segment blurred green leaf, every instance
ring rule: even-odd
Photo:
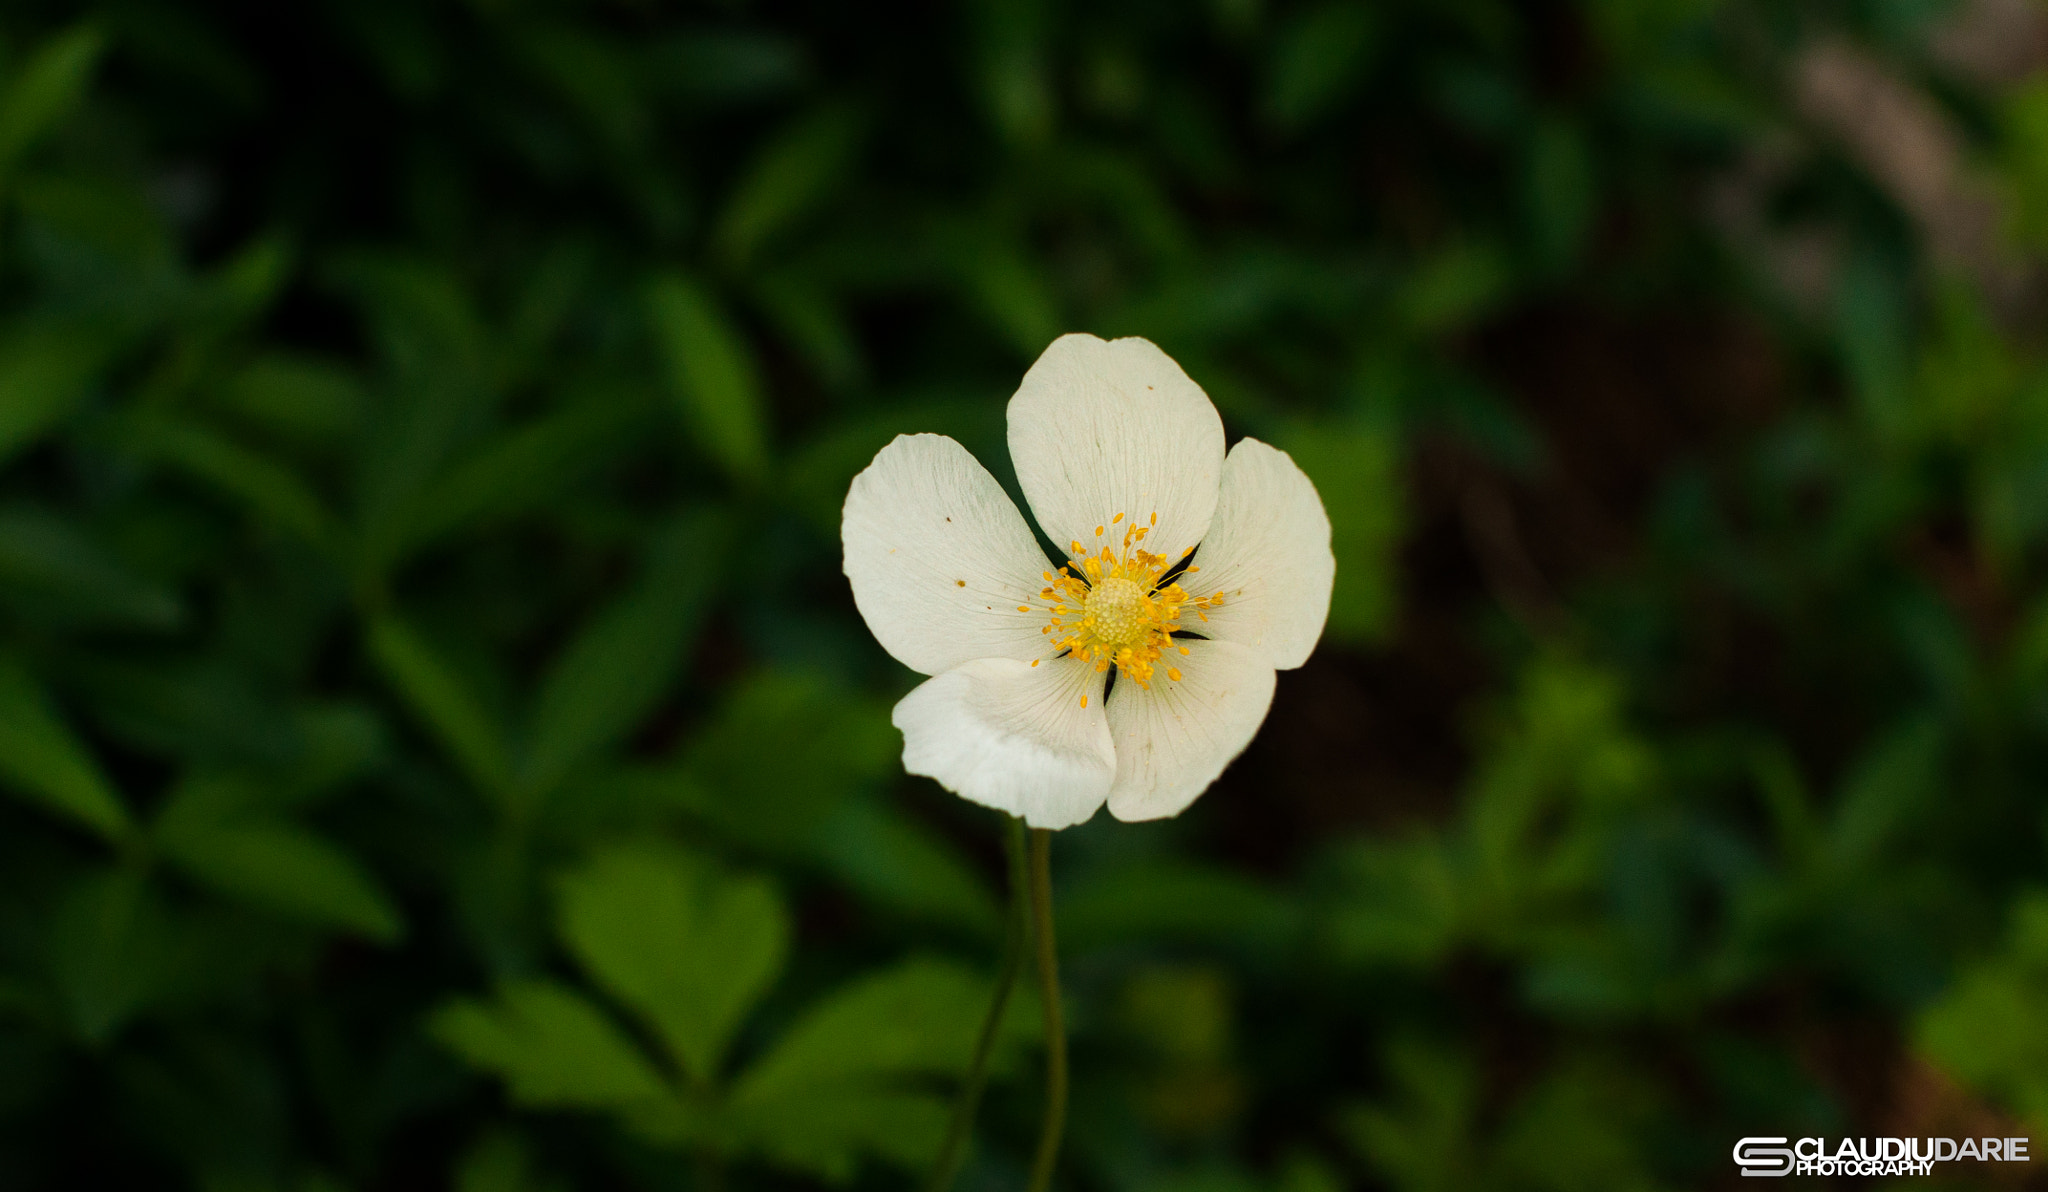
[[[505,798],[512,789],[512,771],[502,729],[449,664],[418,633],[394,615],[384,615],[370,622],[368,637],[370,651],[388,681],[414,713],[436,737],[479,790],[494,797]]]
[[[1056,295],[1041,269],[1035,266],[1031,256],[1008,244],[990,241],[965,250],[959,258],[968,295],[978,304],[995,330],[1021,359],[1032,360],[1065,330]]]
[[[1326,632],[1333,641],[1363,643],[1381,640],[1394,628],[1397,584],[1394,553],[1404,526],[1404,501],[1396,441],[1390,433],[1373,429],[1313,424],[1291,429],[1279,442],[1315,485],[1331,523],[1331,544],[1337,567]]]
[[[1212,966],[1156,965],[1140,969],[1127,980],[1121,994],[1120,1016],[1130,1037],[1143,1043],[1154,1055],[1185,1065],[1211,1064],[1225,1060],[1230,1052],[1233,1016],[1231,981],[1226,973]]]
[[[767,410],[751,348],[731,324],[716,299],[697,282],[675,275],[655,278],[644,291],[647,315],[666,365],[670,391],[696,444],[734,480],[750,484],[763,477],[769,461]]]
[[[992,939],[1000,925],[1000,909],[986,883],[947,840],[906,816],[864,798],[843,802],[815,829],[820,859],[841,881],[874,904],[931,922],[957,926]]]
[[[325,273],[358,305],[387,374],[365,427],[368,432],[354,454],[356,497],[363,566],[374,576],[397,557],[397,547],[423,512],[423,498],[457,453],[486,429],[503,392],[491,349],[492,335],[465,283],[444,263],[396,254],[354,253],[332,262]]]
[[[351,931],[382,943],[392,943],[402,935],[403,925],[397,906],[353,857],[298,824],[252,812],[247,801],[222,780],[189,780],[174,794],[156,820],[153,836],[166,856],[196,882],[226,896],[306,922]]]
[[[827,388],[844,389],[866,379],[867,365],[864,350],[841,302],[809,277],[773,274],[757,279],[750,295],[765,317],[775,324],[780,336],[806,357],[811,370]],[[796,470],[789,462],[785,462],[785,471]]]
[[[1869,751],[1845,778],[1822,845],[1825,858],[1835,866],[1850,869],[1874,863],[1881,849],[1912,823],[1914,812],[1929,808],[1939,788],[1939,761],[1946,744],[1940,725],[1925,721],[1906,724],[1871,744]]]
[[[1276,1185],[1278,1192],[1340,1192],[1346,1186],[1334,1164],[1316,1155],[1305,1153],[1295,1153],[1283,1165],[1280,1178]]]
[[[131,330],[199,312],[203,295],[194,291],[189,275],[179,266],[175,233],[139,187],[110,180],[77,175],[30,173],[14,184],[15,196],[28,246],[56,288],[85,310],[109,321],[99,332],[105,337],[123,328]]]
[[[16,70],[0,92],[0,176],[11,172],[34,142],[45,135],[78,105],[86,91],[106,38],[95,26],[83,25],[47,40]]]
[[[1917,1047],[1954,1078],[2020,1112],[2031,1126],[2048,1122],[2048,896],[2033,890],[2015,902],[2003,949],[1966,966],[1943,996],[1920,1012],[1914,1031]]]
[[[567,484],[598,465],[641,424],[640,412],[633,403],[601,397],[580,402],[489,439],[444,474],[420,501],[420,514],[406,529],[404,540],[393,549],[409,552],[446,536],[547,505]]]
[[[0,341],[0,464],[4,464],[58,425],[85,397],[101,369],[108,363],[113,345],[108,329],[84,325],[28,323],[9,330]]]
[[[1908,388],[1911,372],[1904,354],[1907,348],[1905,295],[1900,281],[1884,263],[1866,254],[1844,263],[1837,280],[1835,299],[1835,329],[1854,394],[1875,427],[1888,438],[1896,438],[1906,430]]]
[[[728,834],[752,847],[801,856],[816,856],[824,830],[852,792],[862,784],[892,770],[900,747],[885,707],[814,674],[761,671],[730,687],[716,711],[681,751],[682,766],[705,797],[693,810]]]
[[[1525,169],[1526,206],[1534,258],[1552,275],[1561,275],[1576,262],[1594,217],[1597,198],[1591,151],[1581,130],[1567,120],[1551,119],[1539,122],[1529,139]]]
[[[969,64],[982,99],[997,130],[1013,145],[1041,144],[1052,134],[1057,114],[1049,51],[1049,5],[1042,0],[979,0],[968,9],[975,38],[976,58]]]
[[[292,469],[199,424],[149,416],[137,422],[132,431],[139,447],[248,504],[258,517],[318,547],[335,548],[340,544],[339,530],[323,502]]]
[[[16,594],[34,599],[68,620],[103,618],[151,628],[168,628],[177,622],[183,610],[174,592],[135,573],[78,526],[43,510],[16,505],[0,507],[0,580]]]
[[[134,868],[91,871],[71,883],[47,928],[51,976],[74,1037],[96,1047],[110,1041],[128,1021],[162,994],[176,958],[173,931],[155,888]]]
[[[841,183],[859,143],[863,122],[860,113],[849,107],[829,106],[802,117],[765,144],[737,182],[718,223],[715,238],[727,258],[741,265],[751,260],[769,241],[786,232]]]
[[[1439,960],[1456,943],[1459,924],[1459,875],[1440,840],[1424,836],[1401,842],[1364,841],[1346,847],[1333,858],[1333,896],[1322,926],[1332,958],[1352,964],[1423,965]]]
[[[1600,877],[1615,818],[1654,789],[1657,757],[1630,729],[1625,718],[1624,691],[1617,675],[1564,656],[1534,658],[1525,668],[1511,701],[1502,712],[1483,766],[1473,781],[1461,827],[1466,896],[1473,901],[1471,917],[1502,939],[1515,939],[1563,900],[1577,896]]]
[[[1183,860],[1162,860],[1107,868],[1078,881],[1058,898],[1060,946],[1076,953],[1125,941],[1162,937],[1282,948],[1303,926],[1298,907],[1277,892],[1243,874]]]
[[[1361,83],[1370,64],[1379,31],[1379,19],[1372,5],[1341,0],[1297,12],[1277,36],[1265,95],[1265,114],[1274,126],[1288,130],[1298,129],[1321,116]]]
[[[7,789],[95,831],[107,840],[120,842],[133,828],[124,804],[99,767],[90,750],[60,721],[34,677],[17,662],[0,658],[0,777]]]
[[[241,329],[273,304],[293,276],[296,256],[292,245],[284,237],[274,234],[254,237],[246,245],[218,265],[205,279],[200,306],[210,332],[218,334]]]
[[[923,1074],[953,1076],[965,1072],[989,1004],[991,984],[986,977],[948,961],[920,956],[867,976],[826,997],[786,1031],[772,1049],[744,1073],[735,1089],[735,1105],[757,1108],[783,1098],[798,1097],[828,1087]],[[1006,1041],[1011,1047],[1031,1035],[1034,1021],[1030,1009],[1017,1003],[1005,1021]]]
[[[808,1091],[763,1107],[762,1135],[752,1140],[753,1146],[781,1166],[811,1173],[834,1184],[846,1184],[856,1175],[859,1158],[873,1155],[906,1172],[921,1173],[934,1159],[948,1122],[948,1105],[934,1095],[900,1089],[870,1088],[853,1095],[830,1089]]]
[[[627,46],[565,22],[531,22],[521,29],[517,40],[524,60],[569,102],[599,135],[616,148],[630,150],[646,138],[650,118],[629,67]]]
[[[519,1136],[506,1132],[492,1132],[482,1139],[463,1157],[454,1180],[454,1192],[540,1192],[553,1186],[541,1182],[536,1175],[530,1149]]]
[[[699,1085],[716,1083],[734,1031],[779,974],[786,954],[790,927],[780,899],[764,880],[726,875],[708,863],[671,849],[636,844],[611,847],[561,878],[559,927],[565,942],[595,980],[646,1019],[659,1032],[677,1066]]]
[[[2000,153],[2005,169],[1999,173],[2008,195],[2008,231],[2024,244],[2037,249],[2048,245],[2048,80],[2030,79],[2004,98],[2000,121]]]
[[[1662,1186],[1646,1156],[1642,1139],[1645,1126],[1658,1109],[1646,1084],[1620,1066],[1582,1053],[1554,1068],[1521,1097],[1502,1126],[1496,1153],[1500,1184],[1565,1192],[1591,1187],[1652,1191]]]
[[[787,91],[807,77],[806,48],[785,36],[760,30],[695,28],[663,36],[645,44],[645,74],[652,86],[681,91],[690,98],[705,101],[736,102],[770,97]]]
[[[311,446],[343,447],[359,431],[368,403],[359,379],[338,362],[295,353],[271,352],[255,357],[226,382],[221,400],[227,409],[268,430]]]
[[[1454,331],[1475,321],[1504,300],[1512,281],[1509,268],[1497,246],[1481,242],[1446,244],[1420,263],[1406,283],[1401,305],[1404,316],[1417,332],[1427,335]]]
[[[1443,1047],[1414,1039],[1397,1040],[1387,1048],[1386,1061],[1392,1094],[1384,1103],[1351,1107],[1340,1114],[1339,1127],[1376,1173],[1402,1192],[1444,1192],[1488,1186],[1480,1171],[1484,1155],[1474,1136],[1480,1111],[1478,1077],[1470,1057]]]
[[[428,1024],[434,1036],[472,1064],[502,1076],[516,1101],[533,1107],[620,1108],[663,1099],[668,1093],[662,1078],[621,1031],[598,1008],[566,987],[538,980],[509,983],[490,1001],[458,1000],[436,1011]]]
[[[832,1180],[849,1178],[859,1156],[873,1154],[917,1171],[931,1161],[946,1122],[945,1101],[907,1086],[906,1079],[924,1075],[952,1076],[966,1070],[991,994],[986,979],[952,964],[934,959],[914,959],[862,978],[813,1007],[739,1080],[732,1103],[740,1128],[781,1161],[816,1171]],[[1014,1000],[1005,1031],[1010,1045],[1030,1035],[1032,1016]]]
[[[717,514],[698,512],[682,516],[651,542],[641,583],[591,620],[572,640],[542,680],[533,711],[529,751],[519,780],[529,795],[550,792],[574,767],[598,749],[616,743],[640,723],[676,678],[694,630],[702,624],[711,589],[720,577],[713,561],[725,555],[726,524]]]

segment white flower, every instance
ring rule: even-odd
[[[1072,557],[1055,567],[994,478],[956,440],[929,434],[899,436],[852,483],[842,515],[844,566],[860,613],[887,652],[929,678],[897,704],[892,719],[905,737],[904,766],[973,801],[1021,816],[1033,827],[1060,828],[1084,822],[1104,803],[1123,821],[1174,816],[1187,807],[1247,745],[1268,713],[1277,670],[1301,666],[1322,632],[1334,573],[1328,519],[1310,481],[1284,452],[1246,437],[1225,456],[1223,426],[1212,403],[1172,360],[1147,340],[1068,335],[1054,342],[1027,373],[1008,407],[1008,442],[1020,483],[1039,524]]]

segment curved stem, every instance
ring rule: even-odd
[[[1043,1004],[1047,1054],[1046,1110],[1030,1183],[1030,1192],[1045,1192],[1050,1186],[1063,1135],[1068,1089],[1067,1052],[1060,992],[1050,884],[1050,829],[1031,829],[1029,844],[1029,882],[1041,999]]]
[[[1010,900],[1005,922],[1005,937],[995,990],[969,1067],[956,1101],[952,1119],[927,1188],[929,1192],[947,1192],[965,1160],[967,1144],[987,1077],[987,1070],[1015,981],[1021,969],[1030,934],[1025,831],[1023,820],[1008,816],[1006,827],[1006,850],[1008,859]]]

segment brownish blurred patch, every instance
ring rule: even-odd
[[[1476,634],[1478,619],[1499,609],[1537,635],[1566,631],[1561,598],[1588,579],[1626,564],[1639,549],[1644,514],[1675,462],[1720,450],[1768,419],[1783,403],[1783,371],[1765,332],[1720,312],[1659,311],[1636,315],[1562,304],[1523,310],[1485,330],[1469,345],[1473,365],[1503,391],[1540,437],[1546,459],[1531,474],[1517,474],[1460,442],[1434,435],[1419,442],[1407,465],[1410,525],[1396,564],[1402,586],[1398,626],[1385,646],[1360,653],[1324,648],[1303,668],[1282,676],[1271,717],[1249,751],[1201,805],[1233,860],[1283,870],[1309,846],[1343,829],[1387,830],[1448,815],[1468,767],[1464,726],[1475,699],[1498,684]]]
[[[1909,1138],[1997,1138],[2027,1137],[2027,1127],[1983,1103],[1917,1054],[1904,1051],[1893,1066],[1885,1111],[1875,1119],[1886,1136]],[[2048,1168],[2040,1160],[2039,1147],[2048,1140],[2036,1141],[2033,1160],[2026,1163],[1959,1163],[1950,1166],[1943,1174],[1964,1177],[1975,1185],[1990,1188],[2048,1188]]]

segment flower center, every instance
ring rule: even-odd
[[[1120,646],[1140,645],[1150,624],[1145,606],[1148,602],[1146,590],[1139,583],[1127,578],[1111,577],[1102,579],[1090,590],[1083,603],[1084,623],[1092,624],[1095,636],[1102,642]]]
[[[1071,544],[1072,560],[1057,573],[1043,573],[1048,585],[1039,595],[1050,603],[1050,623],[1043,629],[1055,651],[1066,651],[1082,661],[1093,661],[1098,672],[1116,665],[1119,675],[1148,688],[1157,664],[1170,649],[1188,655],[1189,649],[1172,641],[1184,609],[1192,608],[1204,622],[1204,611],[1223,604],[1221,593],[1193,599],[1178,581],[1162,584],[1161,580],[1177,561],[1144,550],[1141,543],[1158,521],[1156,512],[1145,527],[1132,522],[1125,527],[1119,550],[1105,544],[1090,553],[1077,540]],[[1107,525],[1096,527],[1096,538],[1101,541],[1109,528],[1125,520],[1120,512]],[[1182,676],[1176,667],[1166,667],[1167,679],[1178,681]]]

